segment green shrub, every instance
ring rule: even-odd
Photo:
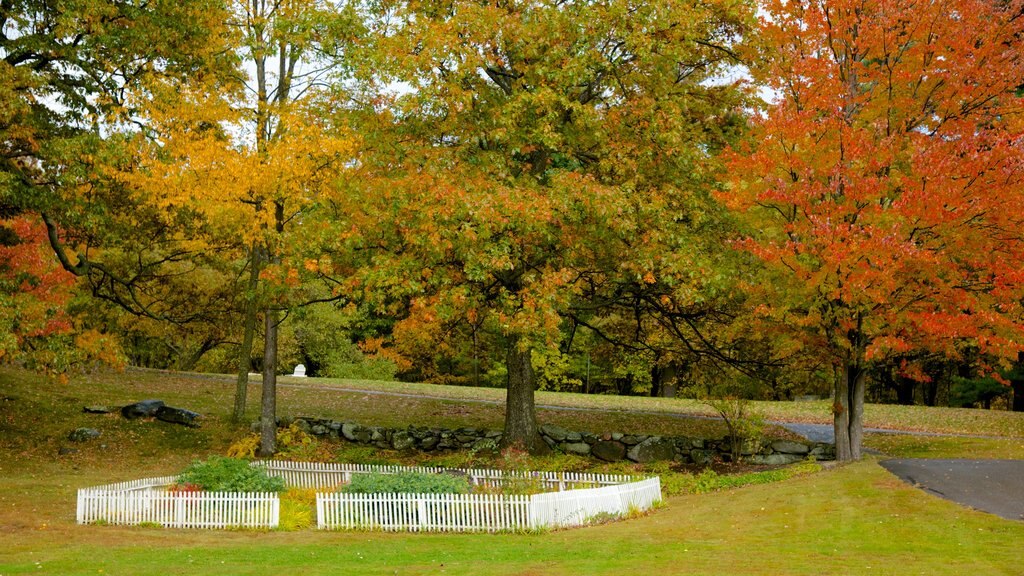
[[[340,488],[341,492],[362,494],[379,493],[451,494],[463,494],[469,492],[469,483],[467,477],[448,474],[427,474],[415,472],[404,472],[396,474],[386,474],[374,473],[353,475],[352,482]]]
[[[204,461],[197,461],[190,464],[178,479],[179,484],[194,484],[207,491],[258,492],[282,492],[285,488],[284,479],[268,476],[264,470],[250,466],[246,460],[237,459],[214,456]]]

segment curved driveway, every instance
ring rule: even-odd
[[[1024,461],[1012,460],[950,460],[928,459],[891,459],[879,463],[885,468],[908,483],[940,497],[1012,520],[1024,520]]]

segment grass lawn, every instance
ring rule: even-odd
[[[593,527],[540,534],[456,535],[355,532],[227,532],[74,525],[76,488],[144,477],[178,473],[191,459],[221,452],[248,428],[226,422],[233,384],[230,379],[138,372],[93,375],[62,385],[17,370],[0,370],[0,509],[0,574],[441,574],[494,575],[623,574],[973,574],[1020,574],[1018,543],[1024,536],[1024,524],[969,510],[903,484],[871,460],[780,481],[698,495],[675,496],[646,517]],[[456,392],[495,394],[501,391],[423,386],[404,389],[440,390],[443,398],[396,398],[371,394],[369,389],[340,396],[311,388],[282,388],[281,411],[382,423],[388,416],[409,423],[464,426],[493,422],[495,407],[458,401]],[[868,445],[899,455],[1024,457],[1024,443],[1019,436],[1003,439],[869,435]],[[124,421],[118,417],[82,414],[83,404],[119,405],[145,398],[157,398],[207,414],[203,428],[195,430],[152,421]],[[584,430],[591,425],[620,426],[634,432],[631,417],[560,411],[566,427]],[[79,453],[57,456],[68,430],[90,425],[104,432],[99,440],[77,446]],[[1018,422],[999,413],[976,411],[967,417],[994,431]],[[674,414],[634,420],[650,430],[674,430],[680,420]],[[616,399],[624,406],[658,407],[676,400]],[[939,420],[920,407],[913,421],[930,425]],[[544,393],[541,403],[557,400],[571,405],[573,399]],[[605,409],[612,400],[603,397],[594,400]],[[250,412],[255,413],[256,391],[253,387]]]

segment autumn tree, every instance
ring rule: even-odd
[[[733,178],[723,196],[762,230],[739,244],[767,261],[776,275],[777,292],[760,309],[763,314],[804,332],[805,344],[828,354],[835,368],[834,417],[838,459],[849,460],[861,457],[865,375],[871,363],[913,350],[932,350],[956,358],[958,345],[966,341],[983,353],[1014,360],[1022,340],[1020,317],[1024,241],[1020,234],[1024,192],[1022,184],[1020,102],[1015,90],[1024,74],[1021,46],[1021,3],[972,0],[933,2],[859,0],[819,1],[798,0],[765,2],[756,39],[762,47],[753,69],[755,85],[770,92],[769,101],[757,116],[750,144],[736,149],[730,165]]]
[[[67,279],[53,272],[44,261],[33,261],[33,269],[13,270],[44,239],[58,255],[60,266],[78,276],[87,289],[136,313],[185,321],[195,311],[181,309],[173,291],[150,291],[151,279],[164,276],[163,264],[177,265],[178,252],[165,249],[166,228],[152,225],[145,211],[135,211],[135,197],[97,184],[104,166],[123,158],[122,140],[104,129],[131,116],[124,97],[126,89],[137,88],[156,77],[182,77],[230,66],[221,56],[227,34],[222,25],[223,6],[218,1],[145,3],[28,1],[3,3],[0,9],[0,96],[0,211],[8,219],[5,238],[14,242],[4,264],[5,268],[41,284],[9,294],[17,306],[27,306],[32,293],[39,307],[57,306],[67,288]],[[123,244],[127,251],[113,250],[118,255],[96,251],[97,244],[117,245],[124,231],[146,229],[139,242]],[[73,332],[81,332],[81,326],[67,326]],[[126,252],[136,258],[120,258]]]
[[[350,226],[360,231],[356,249],[371,255],[361,275],[369,293],[387,292],[408,306],[397,329],[438,341],[455,325],[476,326],[503,339],[508,377],[504,442],[536,451],[545,449],[538,433],[534,405],[534,351],[556,348],[568,313],[581,300],[620,302],[643,287],[661,286],[664,306],[694,306],[717,280],[713,268],[715,213],[707,193],[715,168],[711,155],[735,128],[738,93],[715,78],[733,58],[730,46],[747,18],[742,3],[545,2],[535,1],[490,3],[461,0],[453,2],[376,2],[368,19],[370,33],[357,57],[365,122],[360,128],[366,143],[358,168],[365,177],[353,182],[366,200]]]

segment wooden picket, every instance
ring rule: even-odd
[[[660,478],[656,477],[626,484],[522,496],[478,495],[371,494],[318,493],[316,497],[318,527],[322,529],[376,529],[394,531],[509,531],[585,525],[590,519],[604,515],[618,517],[649,509],[661,499]]]
[[[331,488],[350,482],[352,475],[369,473],[392,474],[407,472],[415,472],[427,474],[453,473],[465,476],[471,484],[499,488],[507,483],[528,481],[537,483],[540,488],[546,490],[564,490],[626,484],[636,481],[636,477],[626,475],[592,474],[569,472],[509,472],[485,469],[454,469],[435,467],[416,467],[338,463],[321,463],[274,461],[255,461],[251,465],[264,468],[268,474],[283,478],[287,485],[306,488]]]
[[[76,519],[79,524],[104,522],[109,524],[126,525],[153,524],[175,528],[274,528],[279,524],[280,506],[278,495],[273,493],[199,492],[169,492],[162,489],[174,483],[177,477],[164,477],[139,480],[78,490]]]
[[[619,516],[648,509],[661,499],[659,477],[639,480],[631,476],[541,472],[509,473],[493,470],[454,470],[439,468],[286,462],[253,462],[271,474],[282,477],[288,486],[308,488],[331,488],[350,481],[352,474],[377,472],[391,474],[408,471],[465,475],[473,485],[496,487],[512,482],[528,481],[546,489],[559,491],[525,496],[512,496],[488,494],[367,494],[317,493],[316,500],[318,527],[323,528],[400,530],[407,531],[512,531],[583,525],[596,516],[606,515]],[[79,524],[103,522],[111,524],[137,525],[147,523],[176,528],[274,528],[280,522],[280,502],[277,493],[182,492],[165,490],[178,479],[170,476],[125,482],[78,490],[76,518]]]
[[[318,527],[322,529],[375,529],[389,531],[495,532],[528,529],[530,497],[477,494],[366,494],[318,493],[317,498]]]

